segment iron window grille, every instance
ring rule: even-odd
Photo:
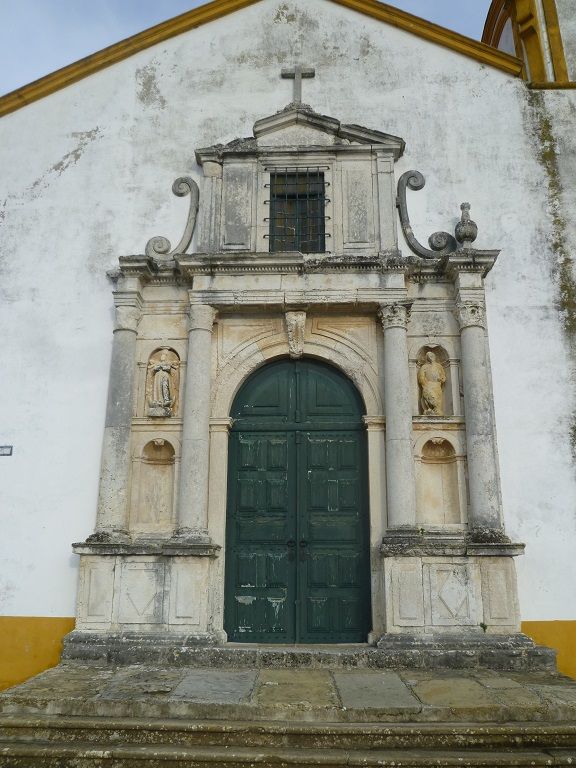
[[[270,198],[267,202],[270,206],[270,217],[266,219],[269,224],[269,252],[296,251],[304,253],[322,253],[326,251],[326,238],[330,236],[326,231],[326,204],[330,202],[326,195],[328,184],[324,177],[324,171],[328,168],[316,167],[304,167],[300,168],[280,168],[270,169],[270,184],[265,185],[270,191]]]

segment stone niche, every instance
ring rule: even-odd
[[[178,415],[179,406],[180,358],[176,352],[169,348],[163,348],[156,351],[150,356],[147,367],[145,394],[146,399],[145,410],[145,415],[150,418],[170,418]]]
[[[419,350],[416,358],[418,403],[417,412],[420,416],[447,417],[454,415],[454,385],[453,378],[457,372],[450,363],[450,358],[446,349],[438,344],[431,344],[423,347]]]
[[[140,455],[134,459],[130,519],[130,533],[145,535],[171,534],[174,523],[173,505],[175,476],[175,451],[170,442],[163,438],[157,438],[146,443]]]
[[[459,486],[460,484],[458,463],[464,459],[457,458],[455,450],[451,442],[442,437],[434,437],[426,441],[416,461],[417,513],[417,524],[424,526],[440,527],[463,523],[463,518]]]

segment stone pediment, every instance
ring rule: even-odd
[[[225,155],[253,154],[268,148],[298,147],[336,148],[368,146],[381,148],[397,159],[402,156],[406,143],[399,137],[353,124],[344,124],[334,118],[317,113],[308,105],[293,103],[274,115],[260,119],[254,124],[253,137],[236,139],[225,145],[218,145],[198,150],[195,155],[200,166],[206,161],[218,159]]]

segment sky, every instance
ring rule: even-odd
[[[204,4],[205,0],[0,0],[0,94],[7,93],[88,55],[172,17]],[[490,0],[395,0],[392,5],[474,38],[480,39]]]

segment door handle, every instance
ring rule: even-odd
[[[285,542],[288,549],[288,562],[294,562],[296,558],[296,542],[293,538]]]
[[[308,542],[302,538],[299,543],[300,550],[299,557],[299,562],[305,562],[308,558]]]
[[[292,539],[291,539],[287,541],[286,544],[288,548],[295,548],[296,546],[296,541]]]
[[[299,543],[300,548],[304,548],[308,547],[308,543],[306,540],[302,539]]]

